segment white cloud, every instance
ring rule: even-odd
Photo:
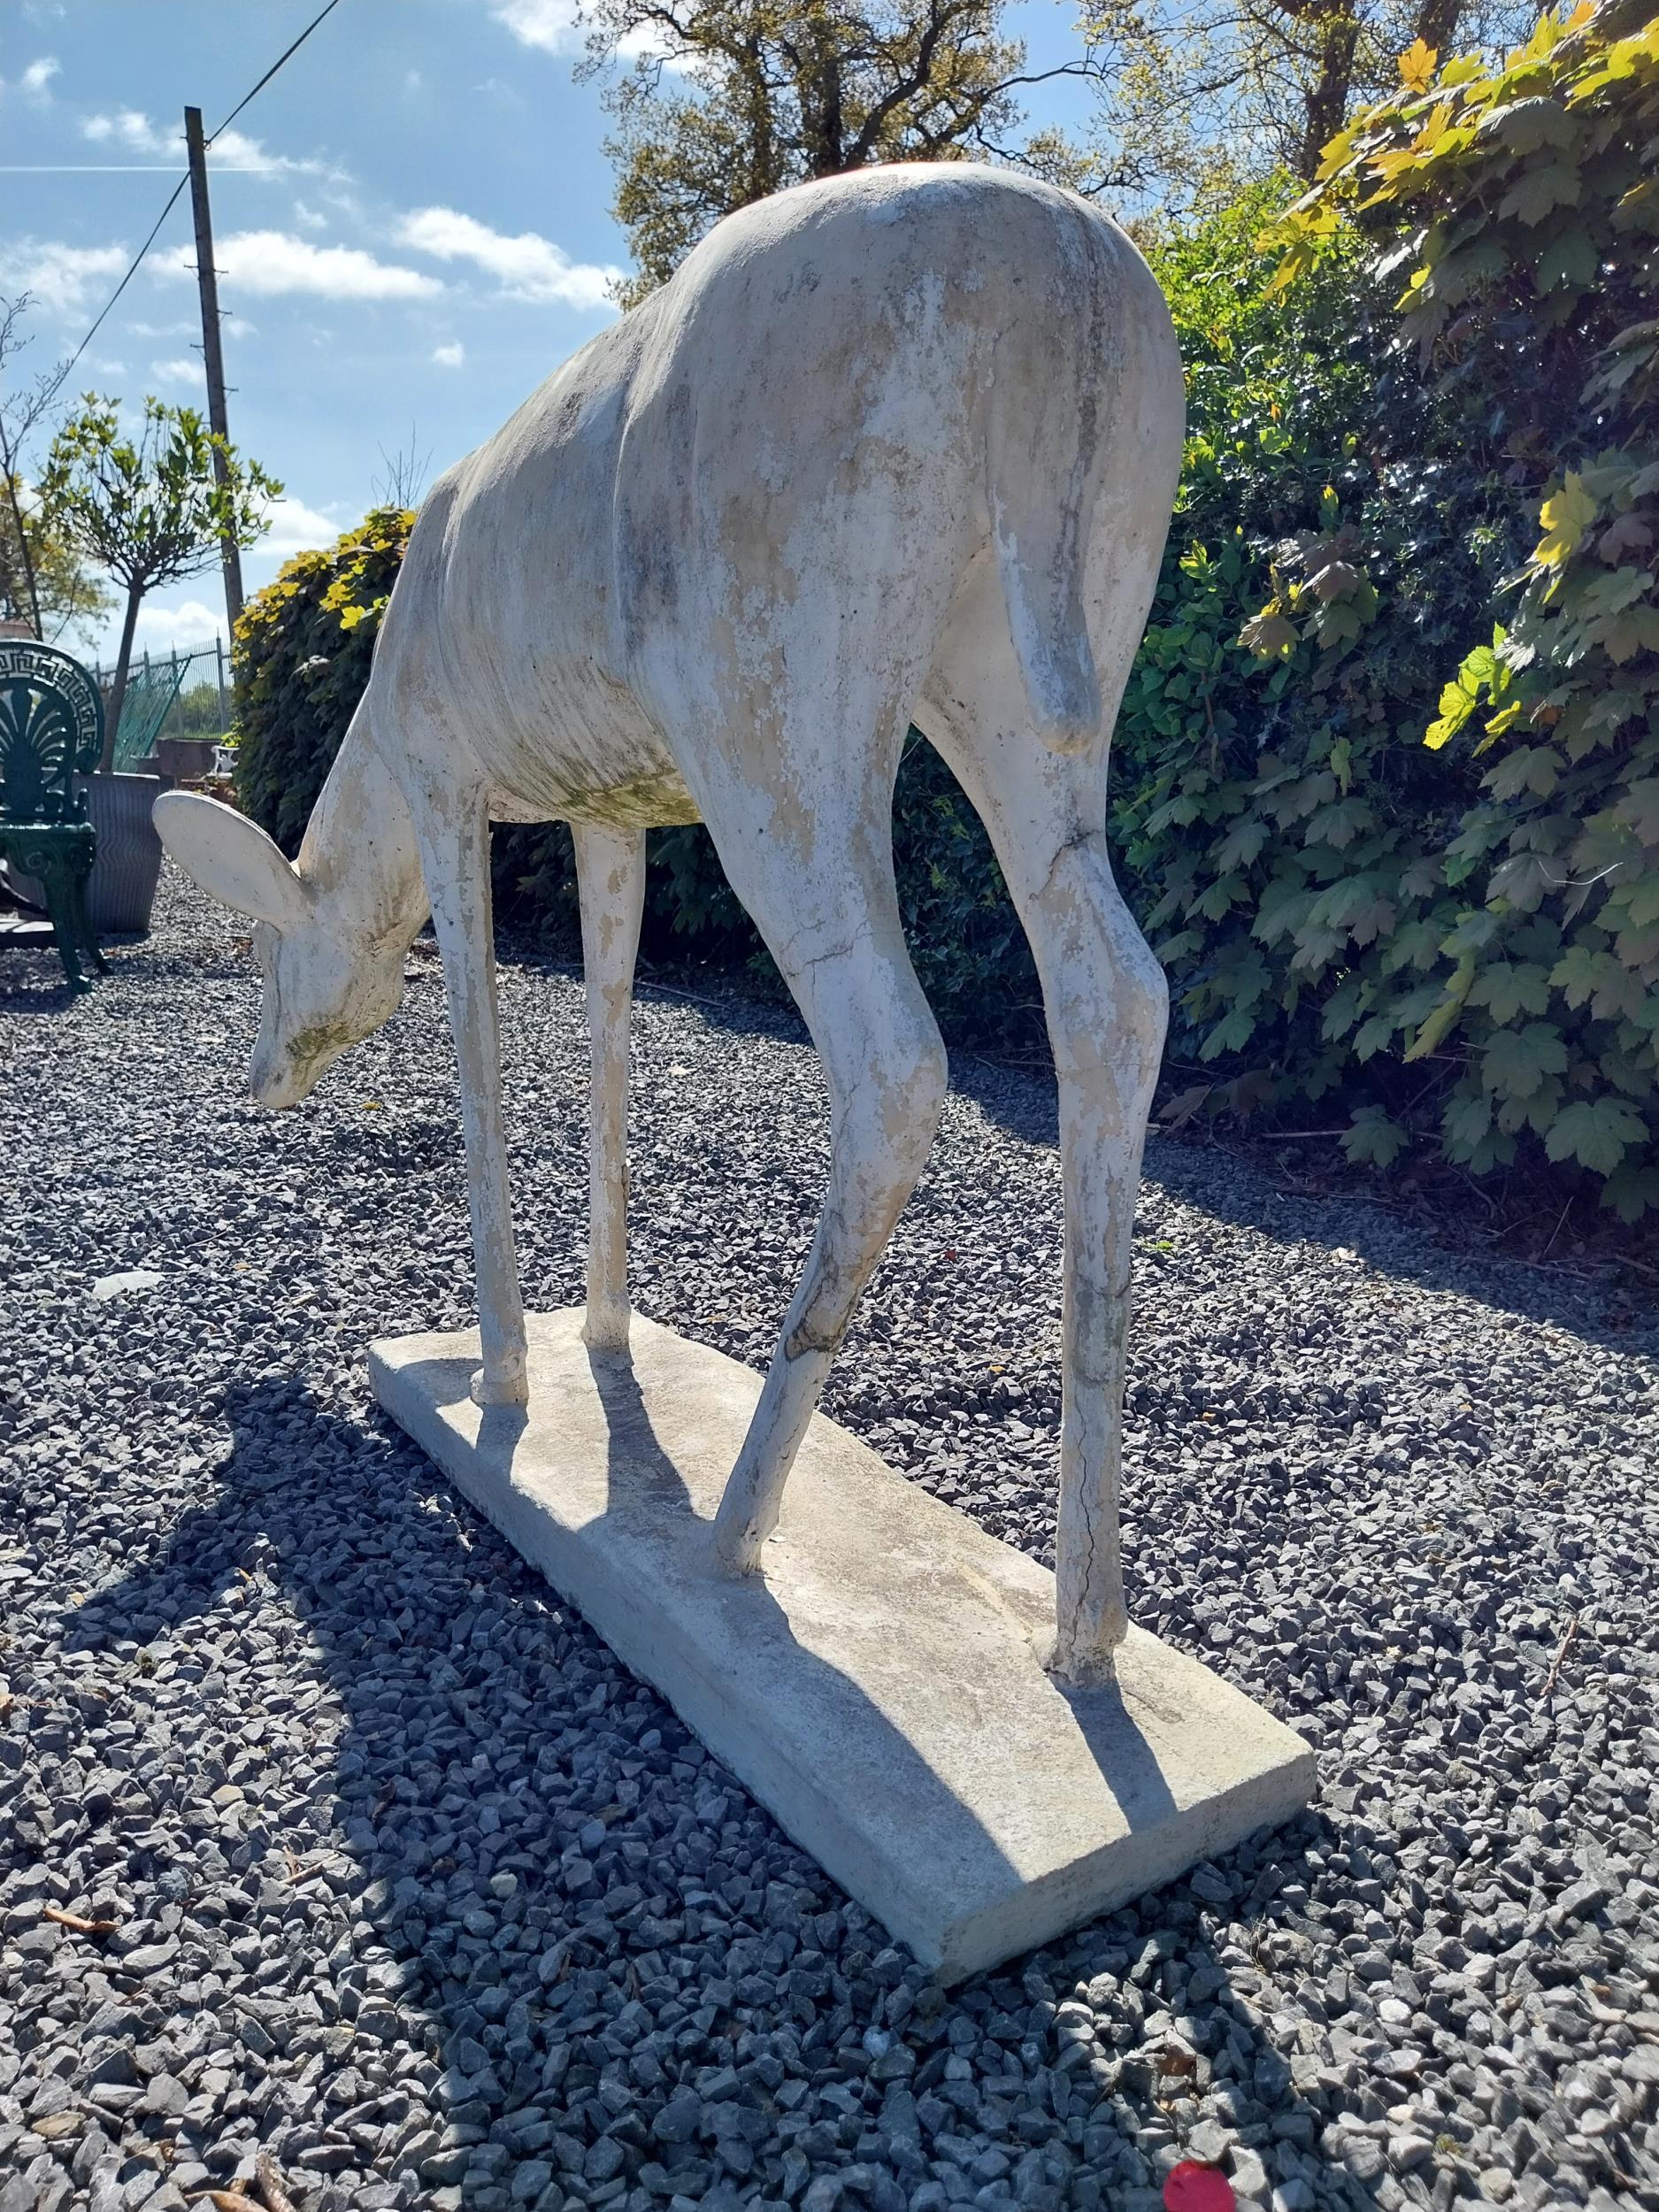
[[[175,153],[182,147],[182,132],[176,128],[165,132],[142,111],[124,108],[113,113],[96,112],[83,119],[81,127],[82,136],[97,144],[118,143],[127,150],[161,155]]]
[[[311,509],[298,498],[287,495],[272,503],[269,533],[258,541],[257,552],[286,558],[296,553],[332,545],[343,526],[324,511]]]
[[[397,231],[398,242],[443,260],[467,259],[496,279],[507,297],[542,303],[556,302],[583,310],[611,305],[610,288],[624,273],[612,267],[575,263],[558,247],[534,232],[511,236],[496,232],[471,217],[444,207],[417,210],[403,219]]]
[[[520,43],[554,55],[577,51],[584,43],[588,28],[579,0],[496,0],[490,12]],[[641,26],[628,33],[618,43],[616,51],[626,58],[657,57],[672,70],[691,67],[691,59],[671,54],[656,26]]]
[[[18,78],[10,81],[0,77],[0,93],[9,88],[19,92],[27,98],[39,104],[50,104],[50,81],[60,73],[60,65],[55,57],[41,57],[27,65]]]
[[[137,649],[192,650],[211,646],[216,637],[227,632],[226,612],[222,603],[215,608],[194,598],[174,605],[150,603],[141,607],[135,624],[134,642]]]
[[[497,0],[490,12],[522,43],[553,54],[570,51],[581,42],[581,18],[578,0]]]
[[[442,292],[438,280],[411,268],[381,262],[364,250],[337,246],[323,247],[288,233],[265,230],[233,234],[215,242],[215,261],[224,285],[253,295],[304,294],[328,298],[368,300],[426,297]],[[195,278],[195,248],[183,244],[159,257],[156,265],[161,273]]]
[[[199,386],[204,379],[203,363],[198,357],[185,355],[150,363],[151,373],[157,380],[164,382],[188,382]]]
[[[326,228],[328,218],[309,206],[305,202],[296,199],[292,207],[293,219],[303,229],[313,232]]]
[[[271,153],[261,140],[231,127],[219,131],[207,150],[211,166],[230,173],[279,176],[308,175],[340,180],[349,173],[317,158],[296,158]],[[127,150],[181,160],[184,137],[180,127],[156,123],[145,112],[127,107],[112,112],[96,112],[81,119],[81,134],[95,143],[115,144]]]
[[[465,354],[465,345],[459,341],[437,345],[430,357],[434,364],[447,367],[459,367],[464,364]]]
[[[271,153],[260,140],[231,128],[219,131],[208,150],[211,164],[227,171],[273,175],[310,175],[340,180],[349,179],[349,172],[316,157],[292,157]]]
[[[60,242],[23,239],[0,249],[0,288],[12,293],[27,291],[45,314],[77,317],[86,311],[94,294],[105,288],[127,269],[128,255],[122,246],[84,248]]]

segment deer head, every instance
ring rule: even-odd
[[[152,815],[167,854],[208,894],[254,922],[253,948],[265,985],[261,1022],[250,1071],[251,1092],[265,1106],[280,1110],[300,1102],[339,1054],[377,1030],[399,1006],[403,987],[404,935],[365,927],[354,918],[340,885],[324,889],[298,872],[263,829],[231,808],[198,794],[169,791],[157,800]]]

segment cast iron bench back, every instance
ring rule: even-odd
[[[0,822],[11,826],[75,824],[86,819],[86,803],[74,780],[96,769],[103,746],[104,709],[98,688],[85,669],[66,652],[29,640],[0,640]]]
[[[30,640],[0,639],[0,860],[12,873],[12,888],[23,898],[43,903],[67,981],[75,991],[88,987],[80,963],[83,954],[100,972],[106,967],[89,920],[87,887],[98,848],[84,792],[76,783],[96,769],[102,749],[104,718],[101,695],[94,680],[71,655]]]

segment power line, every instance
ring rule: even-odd
[[[188,172],[178,179],[152,229],[106,303],[65,366],[62,375],[66,379],[137,271],[188,181]],[[204,142],[209,145],[229,127],[340,2],[328,0],[326,4]]]
[[[339,0],[326,0],[326,4],[231,112],[205,142],[209,144],[228,127],[334,9]]]
[[[65,380],[134,276],[188,181],[187,175],[177,180],[153,227],[109,300],[65,365],[63,373]]]

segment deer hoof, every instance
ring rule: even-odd
[[[468,1392],[472,1402],[481,1407],[509,1405],[523,1406],[528,1402],[527,1375],[521,1363],[503,1372],[494,1375],[482,1367],[472,1374]]]
[[[1063,1688],[1079,1690],[1117,1687],[1117,1671],[1112,1650],[1062,1653],[1058,1634],[1052,1624],[1033,1632],[1031,1640],[1039,1665]]]

